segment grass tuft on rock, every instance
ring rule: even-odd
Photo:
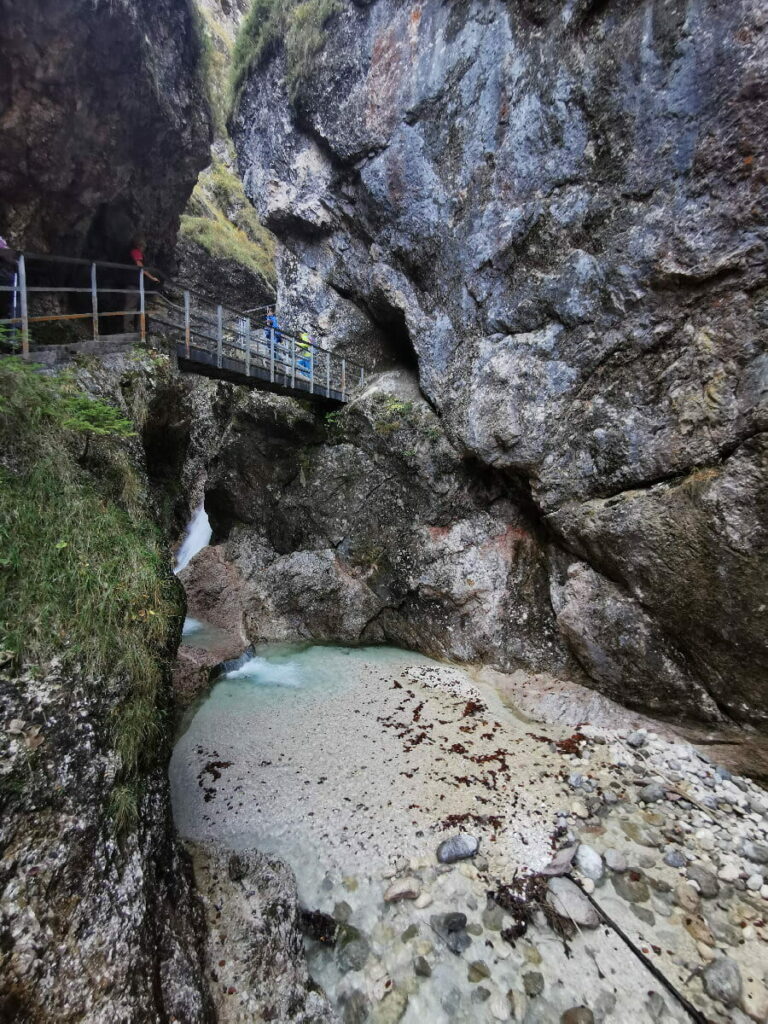
[[[137,788],[133,785],[127,784],[119,784],[113,788],[110,798],[109,812],[115,824],[116,831],[122,835],[127,833],[135,827],[138,821],[139,807]]]
[[[192,195],[187,213],[182,216],[180,232],[216,258],[235,261],[257,273],[273,288],[276,283],[275,256],[275,238],[261,223],[255,210],[245,194],[241,180],[222,160],[214,158],[211,167],[200,176]]]
[[[137,801],[142,769],[151,763],[163,734],[162,688],[169,641],[180,622],[180,597],[158,529],[141,501],[141,483],[120,441],[133,433],[118,409],[79,390],[69,375],[46,376],[19,359],[0,358],[0,443],[5,458],[0,470],[0,646],[19,663],[40,664],[55,656],[74,674],[109,685],[116,695],[108,741],[120,756],[119,786],[132,790]],[[98,440],[98,476],[90,471],[81,443],[83,433]],[[121,793],[114,821],[127,821],[126,796]]]
[[[254,0],[237,36],[233,52],[231,75],[231,102],[234,107],[250,73],[281,44],[285,47],[288,89],[291,100],[295,102],[302,87],[311,74],[317,57],[324,45],[326,23],[332,15],[343,9],[338,0]]]

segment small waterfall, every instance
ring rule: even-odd
[[[189,523],[182,543],[178,550],[174,570],[177,574],[186,567],[193,557],[201,550],[209,544],[212,536],[212,530],[202,502]]]

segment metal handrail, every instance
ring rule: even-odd
[[[15,315],[18,300],[19,315],[0,319],[0,325],[20,325],[22,355],[29,354],[29,325],[33,323],[92,319],[93,340],[99,341],[99,318],[118,316],[138,316],[140,339],[145,342],[148,330],[146,302],[150,299],[165,305],[166,309],[181,322],[165,321],[153,313],[153,321],[172,329],[184,332],[184,347],[189,357],[192,337],[216,346],[216,364],[221,369],[225,347],[228,352],[243,353],[245,377],[251,376],[252,360],[262,360],[268,369],[270,383],[274,384],[276,376],[283,377],[293,390],[307,391],[297,385],[297,380],[309,384],[309,393],[324,392],[331,398],[331,362],[340,363],[340,382],[333,390],[344,402],[349,394],[348,382],[359,377],[360,384],[364,383],[365,369],[361,364],[324,349],[316,342],[267,323],[253,324],[246,312],[212,302],[203,295],[176,282],[170,282],[164,287],[182,293],[183,306],[174,302],[159,290],[145,287],[146,269],[131,265],[69,257],[49,256],[19,251],[15,253],[17,272],[12,286],[0,285],[0,293],[13,293]],[[63,265],[88,267],[91,287],[27,285],[27,265],[29,261]],[[29,297],[44,293],[55,294],[91,295],[91,312],[30,315]],[[99,285],[98,274],[100,269],[127,271],[138,278],[135,288],[118,288]],[[99,297],[105,295],[128,295],[138,297],[134,307],[117,311],[100,308]],[[193,296],[210,307],[210,311],[192,307]],[[250,312],[266,311],[276,308],[272,304],[254,308]],[[316,375],[322,371],[324,365],[324,379]]]
[[[298,335],[291,333],[279,326],[275,329],[278,340],[285,338],[291,341],[295,341],[299,346],[307,346],[319,353],[324,353],[328,351],[311,339],[304,340]],[[204,319],[215,326],[218,318],[200,311],[190,310],[190,317]],[[163,302],[181,311],[183,307],[177,305],[160,292],[146,293],[151,294]],[[357,361],[344,357],[347,365],[356,369],[364,371],[365,367]],[[230,308],[223,305],[215,307],[230,312],[234,312],[239,320],[250,320],[248,316],[243,316]],[[269,328],[263,324],[259,327],[252,325],[252,330],[262,330],[266,332]],[[263,308],[273,308],[271,307],[259,307]]]
[[[183,314],[183,322],[165,319],[153,312],[152,322],[184,334],[183,353],[191,363],[201,360],[192,351],[208,352],[208,359],[215,358],[216,369],[223,370],[225,358],[243,364],[238,371],[247,379],[259,375],[259,362],[265,375],[263,380],[300,393],[318,394],[346,402],[353,387],[365,384],[365,370],[361,364],[324,349],[315,342],[301,338],[279,328],[254,324],[249,317],[225,318],[223,305],[216,306],[216,316],[191,309],[187,292],[183,308],[161,293],[154,293],[156,300],[166,307],[166,315]],[[336,372],[331,371],[335,362]]]

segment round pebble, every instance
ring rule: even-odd
[[[582,800],[574,800],[571,804],[571,812],[578,817],[582,819],[585,819],[589,817],[589,813],[586,806]]]
[[[718,872],[717,878],[725,882],[733,882],[737,880],[739,876],[739,870],[737,866],[732,864],[725,864]]]
[[[598,881],[603,875],[604,871],[602,858],[596,850],[587,844],[581,843],[577,849],[575,857],[575,862],[580,872],[588,879],[594,881]]]
[[[604,851],[604,860],[609,869],[615,872],[622,873],[627,870],[628,864],[626,857],[620,851],[610,848]]]

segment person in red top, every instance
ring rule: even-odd
[[[124,333],[133,333],[135,326],[136,311],[139,309],[140,303],[139,291],[130,293],[126,297],[126,312],[124,318]],[[142,268],[144,276],[155,283],[159,283],[159,279],[144,268],[144,256],[145,240],[141,238],[136,238],[130,251],[131,262],[138,268]]]

